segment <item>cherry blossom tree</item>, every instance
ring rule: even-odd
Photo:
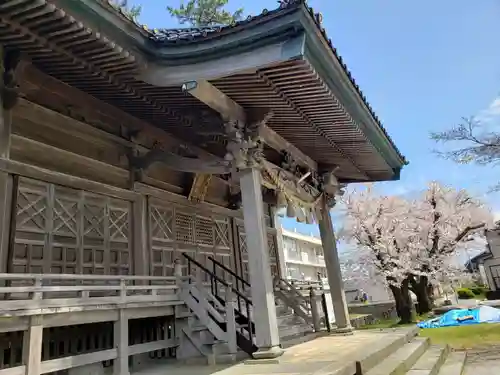
[[[414,270],[418,268],[415,264],[417,257],[415,253],[409,251],[409,240],[412,230],[408,224],[415,223],[407,218],[412,206],[408,201],[398,197],[378,196],[374,192],[372,187],[368,187],[364,190],[355,192],[344,197],[346,219],[340,233],[341,237],[357,245],[357,252],[356,261],[364,268],[373,270],[383,277],[394,296],[397,311],[402,323],[412,322],[412,310],[408,277]]]
[[[417,216],[413,218],[418,228],[419,236],[412,238],[417,242],[413,245],[418,246],[419,261],[419,270],[413,273],[410,279],[412,289],[416,295],[419,303],[419,312],[424,313],[432,310],[432,302],[431,297],[432,283],[439,279],[439,275],[447,271],[449,267],[448,259],[461,251],[477,236],[482,236],[484,228],[493,222],[490,210],[479,200],[474,198],[465,190],[458,190],[443,186],[433,181],[420,198],[414,202],[414,212]]]
[[[409,291],[415,292],[418,302],[418,313],[430,312],[432,305],[432,284],[438,282],[448,264],[447,260],[454,255],[475,235],[481,235],[481,229],[491,222],[491,214],[484,204],[463,190],[457,190],[445,187],[433,181],[422,195],[414,200],[393,196],[377,195],[371,187],[348,195],[344,198],[346,218],[344,226],[341,232],[342,237],[357,245],[360,253],[360,264],[371,265],[383,277],[393,294],[398,312],[402,322],[411,321],[412,304]]]

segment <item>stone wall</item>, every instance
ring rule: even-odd
[[[375,319],[384,319],[393,318],[397,317],[397,315],[394,301],[389,301],[385,302],[381,302],[361,304],[348,304],[349,314],[364,314],[372,316]]]

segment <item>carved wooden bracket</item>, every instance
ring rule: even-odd
[[[195,175],[188,198],[189,201],[196,203],[202,202],[204,201],[212,178],[212,174],[205,174],[200,173]]]
[[[346,185],[339,182],[335,175],[335,171],[337,171],[339,167],[336,167],[324,173],[321,176],[321,190],[325,197],[326,203],[329,208],[333,208],[337,203],[336,197],[344,194],[344,189]]]
[[[260,138],[253,133],[252,129],[245,127],[245,125],[238,121],[228,121],[224,123],[226,135],[229,139],[226,147],[227,153],[224,159],[232,164],[233,170],[238,170],[259,166],[264,158],[263,151],[263,144]]]

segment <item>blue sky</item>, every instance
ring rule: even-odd
[[[500,101],[494,102],[500,95],[500,48],[497,43],[500,32],[500,2],[496,0],[427,0],[413,1],[391,0],[313,0],[308,3],[323,15],[323,25],[375,111],[402,152],[411,163],[403,169],[401,181],[381,184],[381,188],[389,194],[406,194],[423,189],[429,180],[438,180],[445,184],[467,189],[487,199],[495,212],[500,211],[500,194],[486,194],[488,187],[500,180],[499,170],[487,167],[457,165],[437,157],[431,152],[436,146],[429,138],[429,132],[443,130],[457,123],[463,117],[495,111],[500,115]],[[179,5],[178,0],[134,0],[129,3],[144,5],[140,21],[151,27],[179,27],[165,9],[167,5]],[[230,0],[228,8],[233,9],[243,5],[246,14],[258,15],[264,8],[273,9],[278,3],[260,0],[246,1]],[[293,220],[283,220],[284,226],[290,228],[296,227],[303,232],[318,232],[315,226],[297,225]]]

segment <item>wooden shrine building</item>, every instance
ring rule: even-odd
[[[0,375],[52,373],[94,363],[113,364],[116,374],[128,374],[128,359],[147,352],[180,358],[192,356],[190,348],[203,354],[204,344],[197,344],[191,325],[178,325],[191,311],[215,338],[262,358],[281,354],[272,280],[280,279],[273,219],[276,208],[286,207],[288,215],[320,226],[337,326],[339,331],[350,331],[350,326],[329,210],[346,183],[397,180],[405,163],[321,26],[321,18],[302,1],[283,1],[280,7],[230,26],[169,30],[149,30],[131,20],[104,0],[5,0],[0,2],[0,40],[2,71],[0,123]],[[212,283],[212,292],[194,291],[191,281]],[[248,323],[244,335],[231,325],[234,320]],[[223,324],[214,326],[212,320],[224,310]],[[233,299],[247,308],[227,309]],[[216,295],[221,285],[226,299]],[[212,302],[199,309],[204,298]],[[216,306],[219,312],[205,313]]]

